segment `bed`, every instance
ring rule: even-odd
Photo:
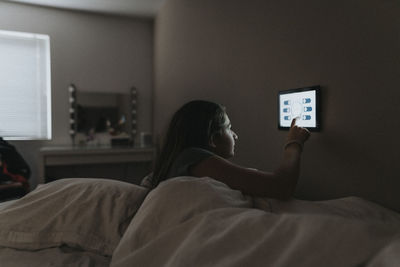
[[[364,266],[368,267],[383,266],[400,266],[400,214],[361,198],[350,197],[326,201],[311,202],[294,199],[286,201],[246,196],[211,178],[177,177],[161,183],[156,189],[150,191],[144,187],[108,179],[63,179],[42,185],[21,199],[0,203],[0,266],[41,266],[110,266],[114,267],[137,266],[319,266]]]

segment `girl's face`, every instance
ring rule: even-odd
[[[223,128],[220,133],[214,134],[212,142],[213,144],[213,152],[220,156],[224,158],[230,158],[234,156],[234,152],[235,142],[238,138],[238,136],[231,128],[231,123],[226,113],[225,116],[225,122]]]

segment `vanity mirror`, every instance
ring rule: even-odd
[[[125,93],[95,92],[82,90],[78,90],[72,83],[69,87],[70,117],[70,135],[74,144],[83,145],[101,145],[124,146],[132,145],[136,135],[136,116],[137,112],[136,107],[136,88],[132,88],[129,92]]]

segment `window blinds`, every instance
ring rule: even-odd
[[[50,38],[46,35],[14,32],[0,30],[0,136],[9,140],[28,140],[51,139],[51,94],[50,59]]]

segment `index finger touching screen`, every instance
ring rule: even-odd
[[[301,88],[283,91],[279,91],[278,96],[278,129],[289,129],[294,119],[296,119],[295,124],[298,126],[304,127],[310,130],[320,130],[319,102],[320,94],[320,86],[312,86],[314,87]]]

